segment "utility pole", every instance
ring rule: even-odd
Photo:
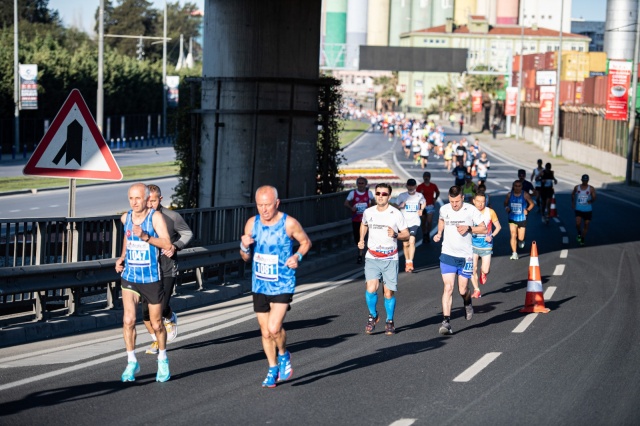
[[[167,1],[165,0],[164,3],[164,12],[163,35],[163,53],[162,76],[162,81],[163,91],[162,95],[163,103],[163,119],[162,117],[163,125],[162,129],[163,133],[162,137],[166,137],[167,131],[166,132],[167,124],[167,93],[166,78],[167,70],[166,72],[167,40]]]
[[[14,158],[20,151],[20,122],[19,118],[20,104],[19,81],[19,76],[18,35],[18,0],[14,0],[14,102],[15,106],[14,113]]]
[[[559,48],[556,63],[557,61],[557,69],[556,84],[554,108],[554,116],[553,131],[551,151],[553,157],[558,156],[559,142],[559,132],[560,92],[560,83],[562,63],[562,53],[563,33],[562,28],[564,12],[564,0],[562,0],[561,3],[560,28],[559,41]]]
[[[521,15],[521,46],[519,58],[518,87],[517,99],[516,124],[516,130],[515,139],[518,140],[519,139],[520,131],[521,104],[521,97],[523,77],[523,66],[524,44],[524,6]]]
[[[633,162],[635,135],[636,108],[637,96],[638,62],[640,54],[640,2],[638,5],[636,31],[632,80],[632,92],[633,94],[629,117],[628,150],[627,154],[626,177],[626,184],[631,186],[633,178]]]
[[[104,67],[104,0],[100,0],[98,18],[99,22],[98,43],[99,52],[98,53],[98,69],[97,96],[96,119],[96,123],[102,134],[104,134],[103,127],[104,114],[103,110],[104,102],[104,92],[103,85],[104,73],[103,75]]]

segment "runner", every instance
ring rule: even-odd
[[[524,192],[521,180],[515,180],[512,186],[512,190],[507,195],[504,202],[505,210],[508,214],[508,219],[510,231],[510,244],[512,252],[511,260],[518,260],[517,248],[521,249],[525,247],[525,237],[527,218],[528,213],[533,209],[534,204],[529,194]]]
[[[464,197],[464,202],[471,203],[474,195],[476,194],[477,190],[475,183],[472,180],[472,175],[467,173],[465,176],[465,180],[464,184],[461,189]]]
[[[490,168],[490,161],[488,160],[487,153],[483,151],[480,155],[480,158],[476,160],[476,167],[478,179],[478,184],[481,185],[485,183],[488,177],[488,171]]]
[[[356,179],[357,188],[349,192],[344,204],[352,213],[352,227],[354,239],[354,242],[357,246],[359,239],[360,227],[364,210],[374,204],[375,199],[372,192],[367,189],[367,179],[361,176]],[[364,254],[363,250],[358,249],[357,263],[361,265]]]
[[[534,183],[536,204],[538,211],[540,211],[541,193],[540,195],[542,184],[541,178],[544,168],[542,159],[537,159],[537,167],[533,169],[530,180]]]
[[[555,178],[551,163],[546,163],[541,175],[541,180],[542,184],[541,191],[541,200],[543,208],[543,221],[547,224],[549,221],[549,215],[551,200],[554,195],[554,184],[557,184],[557,179]]]
[[[448,173],[449,172],[450,172],[452,167],[453,157],[453,142],[449,141],[444,149],[444,155],[443,153],[444,161],[444,165],[446,168]]]
[[[462,162],[458,162],[456,166],[452,171],[451,174],[455,176],[455,186],[459,186],[462,187],[465,183],[466,169],[463,164]]]
[[[395,310],[398,272],[398,259],[397,240],[408,240],[410,234],[403,215],[394,207],[389,204],[392,189],[390,185],[385,183],[380,183],[375,187],[376,205],[365,210],[361,227],[359,245],[360,250],[365,248],[365,238],[369,232],[367,245],[368,249],[365,258],[365,270],[366,287],[365,298],[369,313],[365,333],[370,335],[374,330],[379,318],[377,310],[378,290],[380,281],[383,280],[384,304],[387,316],[385,327],[385,334],[390,335],[395,334],[394,314]]]
[[[471,278],[474,291],[471,298],[481,298],[481,293],[477,282],[483,285],[487,283],[487,277],[490,271],[493,243],[495,236],[501,231],[501,226],[494,210],[486,206],[485,192],[478,192],[474,197],[473,202],[474,206],[480,211],[486,228],[486,233],[476,234],[472,234],[473,262],[473,273]],[[482,261],[482,266],[479,279],[478,278],[478,264],[481,257]]]
[[[431,182],[431,172],[423,172],[423,182],[415,189],[424,196],[426,205],[424,212],[421,217],[421,227],[423,235],[423,241],[427,243],[431,242],[430,233],[432,226],[432,222],[435,209],[435,204],[440,194],[439,190],[436,184]]]
[[[420,192],[416,192],[416,188],[417,184],[416,180],[411,178],[406,183],[407,192],[401,193],[397,198],[397,207],[402,213],[405,219],[410,235],[409,240],[403,242],[403,249],[405,257],[405,272],[413,272],[414,268],[415,241],[417,233],[421,223],[421,219],[426,203],[424,196]]]
[[[572,194],[572,206],[575,212],[577,236],[577,240],[580,245],[585,245],[585,238],[589,228],[590,222],[592,218],[592,205],[596,200],[596,191],[594,187],[589,184],[589,176],[585,173],[581,179],[581,184],[574,187]]]
[[[471,320],[474,313],[471,298],[471,292],[468,287],[468,281],[471,276],[473,268],[472,233],[482,234],[487,232],[479,210],[470,204],[464,203],[460,187],[452,186],[448,191],[449,203],[440,208],[438,230],[433,239],[437,244],[444,237],[440,259],[440,267],[444,286],[442,298],[443,320],[439,328],[439,333],[443,335],[449,335],[453,334],[450,322],[453,289],[457,275],[458,281],[458,291],[463,300],[466,320]]]

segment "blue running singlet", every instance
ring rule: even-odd
[[[254,247],[252,281],[252,292],[268,295],[293,294],[295,290],[295,270],[285,266],[287,259],[293,255],[293,242],[286,232],[286,222],[287,214],[283,214],[282,219],[272,226],[261,224],[260,215],[256,215],[252,232],[252,236],[255,240]]]
[[[512,190],[509,200],[509,204],[510,210],[508,217],[508,221],[520,222],[526,220],[526,216],[524,210],[528,204],[525,199],[523,191],[518,198],[514,195]]]
[[[147,284],[160,281],[161,277],[159,260],[160,250],[156,247],[142,240],[133,234],[133,230],[132,211],[130,210],[127,214],[124,230],[126,237],[126,242],[127,246],[124,269],[122,273],[122,278],[130,282],[138,284]],[[152,237],[159,237],[152,225],[152,216],[157,211],[151,208],[148,214],[140,225],[143,231]]]

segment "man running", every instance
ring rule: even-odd
[[[486,206],[486,197],[484,191],[475,194],[473,201],[474,206],[480,211],[483,221],[486,227],[486,233],[472,234],[473,266],[473,273],[471,278],[474,291],[471,298],[481,298],[481,293],[479,287],[478,282],[483,285],[487,283],[487,277],[490,271],[493,243],[495,236],[501,231],[501,226],[494,210]],[[480,258],[482,261],[482,266],[479,279],[478,278],[478,265]]]
[[[511,260],[518,260],[517,248],[521,249],[525,247],[525,238],[527,218],[528,213],[533,209],[534,205],[533,201],[528,193],[523,190],[523,183],[519,180],[513,181],[512,190],[507,195],[504,202],[505,210],[508,214],[508,219],[510,231],[510,244],[512,252]]]
[[[584,245],[586,235],[589,229],[590,222],[592,218],[592,205],[596,200],[596,191],[594,187],[589,184],[589,176],[585,173],[581,179],[581,184],[574,187],[572,194],[572,206],[575,212],[577,236],[577,240],[580,245]]]
[[[172,245],[170,250],[167,251],[163,250],[160,257],[161,270],[161,274],[164,291],[164,295],[162,315],[164,324],[167,331],[167,341],[171,343],[177,336],[178,331],[177,322],[178,324],[177,315],[172,310],[169,302],[174,290],[176,284],[178,272],[178,265],[177,252],[181,250],[187,246],[193,237],[193,233],[180,214],[170,209],[165,208],[160,204],[163,198],[159,187],[155,185],[148,185],[149,191],[149,207],[163,214]],[[153,340],[150,347],[146,352],[148,354],[158,354],[158,343],[153,328],[151,327],[147,300],[143,300],[142,305],[143,321]]]
[[[278,381],[288,380],[293,374],[290,354],[286,347],[286,334],[283,323],[293,297],[296,283],[295,272],[303,258],[311,248],[311,242],[299,222],[292,217],[278,210],[280,202],[276,188],[272,186],[262,186],[255,192],[255,197],[258,214],[247,221],[240,243],[240,257],[248,263],[253,257],[252,280],[253,303],[262,336],[262,344],[269,366],[267,375],[262,383],[262,387],[274,388]],[[299,245],[297,252],[293,254],[293,243],[294,239]]]
[[[365,236],[369,233],[367,244],[368,250],[365,256],[365,265],[364,269],[366,284],[365,298],[369,313],[364,333],[371,334],[379,320],[379,316],[377,311],[378,291],[380,280],[384,282],[383,290],[384,294],[384,305],[387,316],[385,327],[385,335],[395,335],[394,314],[395,310],[398,273],[398,259],[397,240],[407,240],[410,234],[404,217],[399,210],[389,204],[392,189],[390,185],[385,183],[380,183],[375,187],[376,205],[364,211],[360,234],[359,248],[364,249],[365,245]]]
[[[542,182],[541,178],[543,170],[544,170],[543,163],[542,159],[537,159],[537,167],[533,169],[530,180],[534,183],[535,193],[536,204],[539,212],[540,211],[541,193]]]
[[[349,192],[344,204],[352,213],[352,227],[354,239],[354,243],[357,245],[359,240],[360,232],[360,227],[364,210],[374,204],[374,197],[371,191],[367,189],[367,179],[361,176],[356,179],[357,188]],[[364,254],[364,250],[358,249],[357,263],[361,265]]]
[[[423,182],[415,189],[424,196],[426,205],[425,204],[425,209],[421,217],[421,227],[423,235],[423,241],[427,243],[431,241],[430,236],[430,232],[432,228],[432,222],[435,209],[435,203],[440,194],[439,190],[436,184],[431,182],[431,172],[423,172]]]
[[[162,321],[163,302],[165,295],[161,279],[160,250],[170,251],[172,247],[164,216],[148,206],[149,188],[141,182],[130,186],[128,196],[131,209],[120,217],[124,228],[124,245],[126,249],[123,256],[117,259],[115,266],[116,272],[121,273],[122,302],[124,311],[123,316],[123,331],[128,360],[128,364],[121,376],[122,382],[133,382],[140,369],[135,353],[136,330],[135,330],[137,306],[142,298],[148,302],[150,324],[158,343],[158,366],[156,381],[165,382],[170,379],[169,363],[166,352],[167,333]]]
[[[405,219],[410,235],[409,240],[403,242],[403,247],[405,258],[405,272],[413,272],[414,267],[415,242],[417,233],[421,223],[421,219],[426,203],[424,196],[419,192],[416,191],[417,184],[416,180],[411,178],[406,183],[407,192],[400,194],[397,199],[397,207],[402,213]]]
[[[440,259],[440,267],[444,286],[442,298],[443,320],[439,328],[439,333],[443,335],[449,335],[453,334],[450,322],[453,289],[457,275],[458,281],[458,291],[463,300],[466,320],[472,320],[473,312],[471,297],[471,292],[468,287],[468,282],[473,270],[472,233],[482,234],[487,232],[479,210],[471,204],[464,203],[460,187],[452,186],[448,191],[449,203],[440,208],[439,215],[438,230],[433,239],[437,244],[444,237]]]

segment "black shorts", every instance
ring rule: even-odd
[[[135,293],[143,300],[150,304],[154,305],[163,303],[165,295],[163,283],[162,281],[158,281],[150,283],[142,284],[133,283],[121,278],[121,287],[123,291],[131,291]]]
[[[542,198],[547,199],[549,199],[553,197],[554,193],[554,188],[552,187],[542,187],[540,190],[540,194]]]
[[[289,293],[282,294],[278,295],[268,295],[260,293],[253,293],[253,298],[254,312],[259,313],[263,313],[270,312],[270,303],[281,303],[289,305],[286,311],[290,311],[290,304],[292,301],[293,294]]]
[[[508,220],[509,225],[510,224],[514,224],[519,228],[525,228],[527,223],[527,220],[521,221]]]
[[[578,217],[579,217],[586,221],[590,221],[592,218],[592,211],[585,212],[583,211],[579,211],[575,210],[575,216]]]

